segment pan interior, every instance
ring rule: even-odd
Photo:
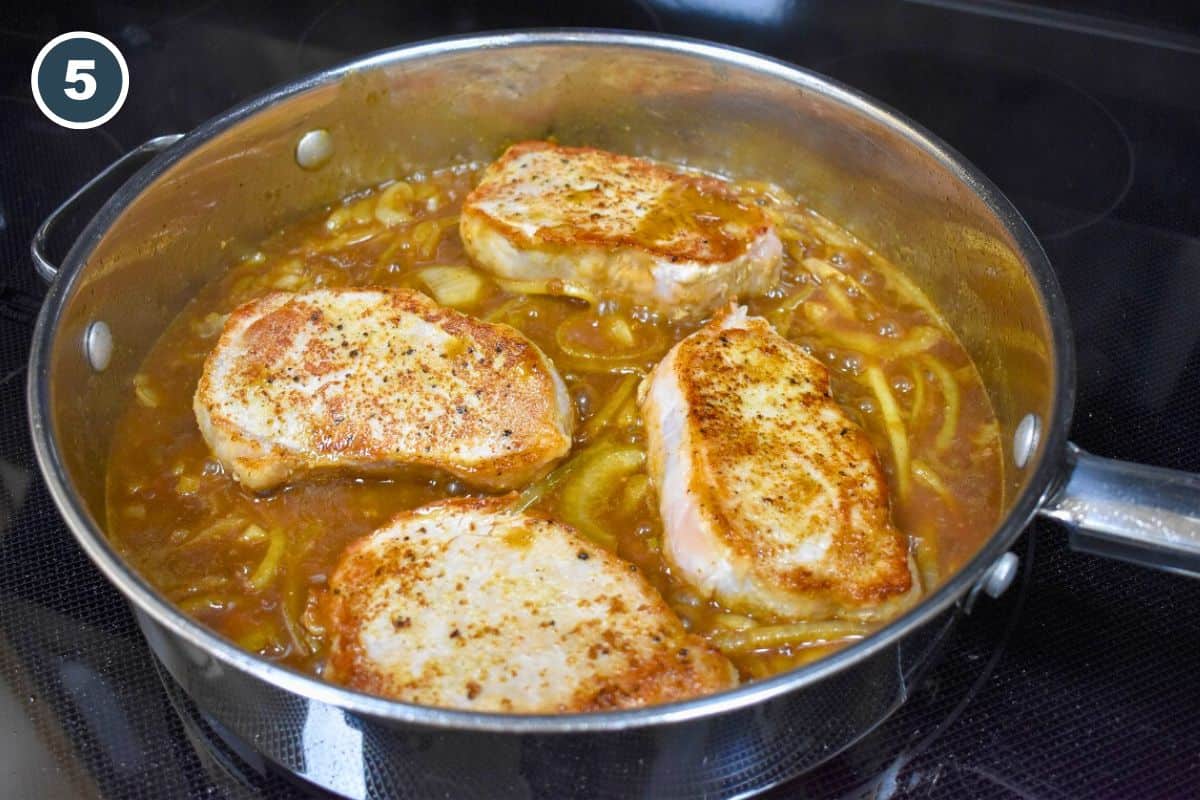
[[[994,196],[903,123],[816,78],[736,54],[720,61],[701,49],[650,47],[636,40],[562,38],[499,48],[452,47],[380,56],[266,98],[197,131],[156,167],[138,176],[113,199],[67,260],[61,308],[48,361],[48,417],[68,486],[79,494],[96,530],[104,516],[104,480],[113,422],[130,394],[133,376],[152,342],[195,292],[253,241],[316,207],[394,176],[459,162],[489,160],[514,140],[544,138],[647,156],[747,179],[771,181],[802,197],[898,264],[940,308],[979,368],[998,419],[1004,451],[1006,513],[1032,477],[1013,463],[1012,442],[1022,419],[1032,413],[1046,425],[1053,417],[1058,389],[1052,325],[1043,292],[1030,275],[1046,269],[1020,221],[1006,215]],[[97,319],[109,324],[115,346],[108,370],[97,374],[88,365],[80,343],[88,325]],[[306,169],[297,164],[296,149],[306,132],[327,131],[333,153],[321,167]],[[979,529],[975,549],[984,548],[996,531]]]

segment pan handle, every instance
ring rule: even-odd
[[[80,201],[99,187],[106,184],[114,174],[124,180],[147,162],[182,138],[182,134],[171,134],[153,138],[123,155],[86,183],[53,211],[47,217],[35,233],[30,246],[32,260],[38,274],[49,284],[57,277],[58,267],[47,255],[46,246],[48,238],[63,217],[75,211]]]
[[[1075,549],[1200,578],[1200,475],[1099,457],[1088,453],[1070,443],[1066,458],[1067,478],[1040,508],[1039,513],[1064,523],[1069,529],[1071,546]]]

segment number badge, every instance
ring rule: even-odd
[[[94,128],[112,119],[121,108],[127,97],[129,86],[129,73],[124,57],[112,42],[96,33],[76,31],[57,36],[44,46],[34,62],[31,75],[31,86],[34,99],[41,110],[50,120],[63,127],[80,130]]]

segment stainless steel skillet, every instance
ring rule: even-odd
[[[34,335],[29,383],[30,420],[39,464],[62,515],[92,560],[129,599],[153,651],[189,695],[229,736],[304,779],[349,796],[676,796],[744,794],[779,782],[826,759],[858,738],[899,705],[962,605],[978,591],[1001,592],[1013,566],[1006,550],[1035,513],[1065,521],[1076,546],[1179,571],[1200,572],[1200,480],[1196,476],[1099,459],[1074,449],[1066,440],[1073,397],[1073,354],[1065,308],[1051,268],[1027,225],[990,182],[934,137],[877,103],[819,76],[743,51],[679,39],[601,32],[510,33],[444,40],[386,51],[280,88],[178,137],[156,138],[123,159],[105,181],[139,169],[112,195],[57,267],[42,252],[55,212],[34,241],[34,261],[52,283]],[[725,693],[678,704],[617,713],[555,716],[481,714],[413,706],[352,692],[258,659],[189,620],[125,564],[103,535],[105,464],[113,422],[145,351],[188,299],[226,263],[231,249],[318,205],[401,172],[491,156],[507,141],[549,136],[780,183],[813,199],[815,205],[898,262],[941,308],[980,368],[999,418],[1007,472],[1003,518],[961,546],[964,564],[910,612],[872,636],[818,663]]]

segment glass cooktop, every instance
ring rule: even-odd
[[[252,751],[230,745],[157,669],[122,599],[88,562],[60,521],[33,462],[24,409],[25,366],[32,323],[42,291],[26,249],[34,228],[59,201],[121,153],[157,134],[182,131],[266,88],[374,49],[438,35],[530,26],[587,26],[659,31],[722,41],[770,54],[833,76],[905,112],[937,133],[992,177],[1029,219],[1055,265],[1070,307],[1080,363],[1074,441],[1099,454],[1200,472],[1200,12],[1152,2],[1134,17],[1123,4],[1103,2],[846,3],[811,0],[614,0],[565,4],[473,2],[433,4],[305,2],[271,13],[216,0],[168,0],[138,10],[122,3],[26,3],[0,21],[0,795],[13,797],[280,798],[308,791],[264,766]],[[849,751],[767,796],[918,798],[1192,797],[1200,778],[1200,583],[1070,552],[1061,529],[1038,523],[1016,545],[1022,573],[1000,600],[979,599],[903,708]],[[81,28],[116,41],[128,60],[133,85],[123,111],[98,131],[66,131],[43,119],[30,97],[28,71],[39,48],[54,35]]]

